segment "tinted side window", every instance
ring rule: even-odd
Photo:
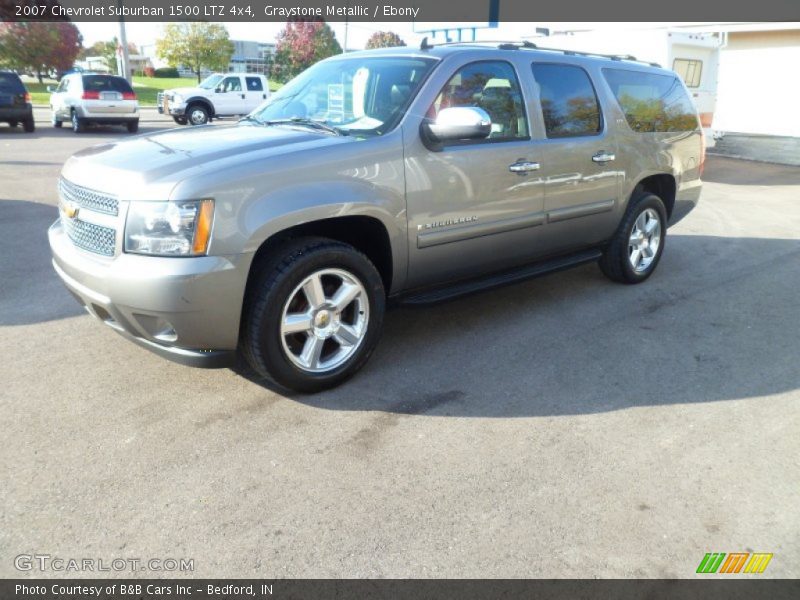
[[[239,76],[233,77],[226,77],[217,87],[222,89],[225,92],[241,91],[241,80]]]
[[[542,112],[548,138],[556,138],[594,135],[601,131],[601,114],[599,104],[592,84],[586,71],[577,66],[557,64],[532,64],[533,76],[539,85]]]
[[[125,79],[121,77],[102,75],[86,75],[82,77],[83,81],[83,89],[86,91],[96,91],[101,92],[108,91],[124,93],[132,93],[133,91],[131,87]]]
[[[669,132],[692,131],[698,128],[698,120],[695,109],[683,86],[677,77],[652,73],[619,69],[603,69],[603,73],[612,91],[620,105],[631,128],[638,132]]]
[[[10,73],[0,73],[0,92],[3,92],[11,94],[22,94],[26,91],[20,79],[16,74]]]
[[[246,83],[248,91],[263,91],[263,86],[260,78],[256,77],[246,77]]]
[[[443,108],[465,106],[482,108],[491,116],[492,130],[489,139],[498,140],[528,139],[528,127],[520,87],[514,69],[509,63],[501,61],[482,61],[468,64],[458,70],[443,88],[428,112],[428,116],[434,118]]]

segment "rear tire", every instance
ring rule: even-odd
[[[316,392],[338,385],[355,374],[368,360],[380,336],[385,308],[385,292],[380,274],[366,256],[349,245],[329,239],[308,237],[290,241],[253,266],[244,304],[240,349],[249,365],[261,375],[284,387],[304,393]]]
[[[25,132],[28,133],[33,133],[35,130],[35,123],[33,118],[32,117],[23,121],[23,127]]]
[[[137,120],[126,123],[127,131],[132,134],[137,133],[138,131],[139,125],[139,121],[137,118]]]
[[[600,260],[599,265],[604,274],[612,280],[620,283],[635,284],[645,281],[655,270],[663,252],[667,227],[667,216],[663,201],[656,194],[646,193],[637,196],[632,199],[616,232]]]
[[[73,110],[71,114],[71,118],[72,128],[73,132],[78,133],[82,133],[86,130],[86,125],[84,119],[78,117],[77,113]]]

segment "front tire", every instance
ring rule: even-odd
[[[192,125],[206,125],[209,121],[209,114],[207,109],[202,104],[194,104],[188,107],[186,114],[187,114],[188,123]]]
[[[599,262],[600,267],[604,274],[613,281],[629,284],[641,283],[651,276],[657,266],[663,252],[667,227],[667,214],[663,201],[655,194],[645,193],[637,196],[632,199],[618,229]]]
[[[385,309],[385,292],[380,274],[366,256],[347,244],[324,238],[302,238],[288,243],[254,265],[244,304],[241,344],[242,353],[253,369],[281,386],[305,393],[316,392],[338,385],[355,374],[367,361],[379,340]]]
[[[186,118],[186,117],[173,116],[173,119],[176,124],[181,125],[186,125],[188,122]]]
[[[51,117],[51,122],[54,128],[61,128],[63,124],[63,123],[56,115],[54,111]]]

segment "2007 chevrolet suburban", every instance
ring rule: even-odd
[[[399,48],[347,54],[324,60],[296,78],[238,124],[165,131],[84,149],[66,162],[59,185],[61,218],[48,231],[55,270],[89,312],[130,339],[162,355],[194,366],[223,366],[239,351],[257,372],[283,386],[305,392],[332,387],[356,372],[367,361],[379,338],[387,297],[420,304],[594,260],[612,280],[639,284],[652,274],[663,252],[667,227],[682,218],[699,200],[704,150],[699,119],[682,82],[673,72],[627,58],[535,49],[529,44],[450,44],[432,47],[425,43],[419,49]]]

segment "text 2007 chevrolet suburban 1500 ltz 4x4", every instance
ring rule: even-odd
[[[622,58],[533,49],[527,44],[451,44],[432,47],[425,43],[419,49],[397,48],[345,54],[321,62],[301,74],[238,124],[165,131],[84,149],[66,162],[60,182],[61,217],[48,231],[55,270],[89,312],[130,339],[162,355],[195,366],[224,366],[239,351],[258,373],[287,388],[311,393],[340,383],[364,365],[379,339],[387,297],[420,304],[595,260],[607,276],[622,283],[641,283],[653,273],[663,252],[668,225],[680,220],[698,202],[705,149],[697,113],[680,78],[668,70]]]

